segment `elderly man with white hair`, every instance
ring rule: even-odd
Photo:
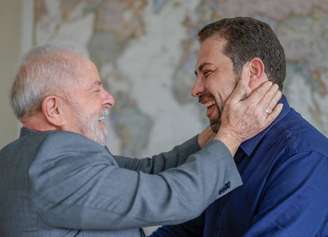
[[[113,96],[103,87],[96,66],[87,58],[69,49],[47,45],[32,49],[25,57],[19,69],[11,90],[11,103],[14,111],[22,126],[19,138],[0,150],[0,236],[4,237],[111,236],[137,237],[145,235],[140,227],[155,225],[163,225],[180,223],[197,216],[213,201],[241,185],[241,179],[232,158],[241,142],[255,135],[269,125],[277,116],[281,110],[281,104],[276,105],[281,95],[279,88],[268,81],[250,95],[246,95],[247,89],[248,72],[244,72],[243,76],[230,99],[226,102],[219,130],[215,135],[209,127],[197,136],[176,147],[171,151],[157,155],[151,158],[135,159],[112,155],[105,145],[107,135],[104,122],[107,112],[115,103]]]

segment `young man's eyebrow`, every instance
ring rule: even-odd
[[[211,63],[205,62],[206,63],[202,63],[202,64],[198,66],[198,70],[195,70],[194,72],[196,76],[198,74],[197,71],[202,71],[205,66],[213,65]]]

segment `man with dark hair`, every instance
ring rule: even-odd
[[[235,18],[226,18],[216,22],[207,25],[199,31],[198,35],[200,43],[213,36],[218,36],[225,40],[226,44],[223,53],[232,60],[233,68],[234,72],[238,75],[240,75],[243,65],[247,62],[256,57],[260,58],[263,61],[265,72],[269,80],[274,82],[279,85],[280,89],[282,89],[286,74],[286,62],[284,50],[277,37],[269,25],[265,23],[252,18],[242,17]]]
[[[221,199],[216,201],[198,218],[179,225],[162,227],[154,233],[153,237],[185,236],[192,237],[200,236],[209,237],[215,236],[226,237],[247,237],[262,236],[301,237],[328,236],[328,193],[325,189],[328,185],[328,139],[313,127],[288,105],[287,99],[283,97],[281,101],[284,105],[282,112],[269,127],[256,136],[242,143],[234,157],[244,184]],[[275,82],[282,88],[286,72],[286,65],[284,51],[279,41],[270,26],[258,20],[247,17],[238,17],[229,19],[223,19],[205,26],[199,33],[200,47],[197,63],[196,78],[192,91],[193,96],[199,97],[199,102],[207,107],[207,115],[214,131],[220,129],[218,119],[222,117],[223,106],[244,71],[250,76],[249,93],[268,80]]]

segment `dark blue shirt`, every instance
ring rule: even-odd
[[[252,237],[256,236],[267,237],[319,237],[328,236],[328,139],[306,121],[288,105],[287,101],[284,97],[282,101],[284,105],[282,112],[272,125],[255,137],[242,144],[236,154],[235,159],[244,184],[240,187],[215,202],[198,218],[186,223],[174,226],[165,226],[155,232],[151,237],[166,237],[170,236],[189,237],[195,236],[214,237]]]

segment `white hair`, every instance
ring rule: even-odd
[[[68,82],[72,82],[76,75],[77,65],[76,60],[72,60],[73,56],[84,57],[72,47],[64,47],[56,45],[44,45],[32,49],[24,56],[20,65],[11,89],[10,98],[11,105],[17,118],[21,118],[26,115],[32,114],[36,110],[40,109],[42,101],[48,95],[55,93],[64,92]]]

